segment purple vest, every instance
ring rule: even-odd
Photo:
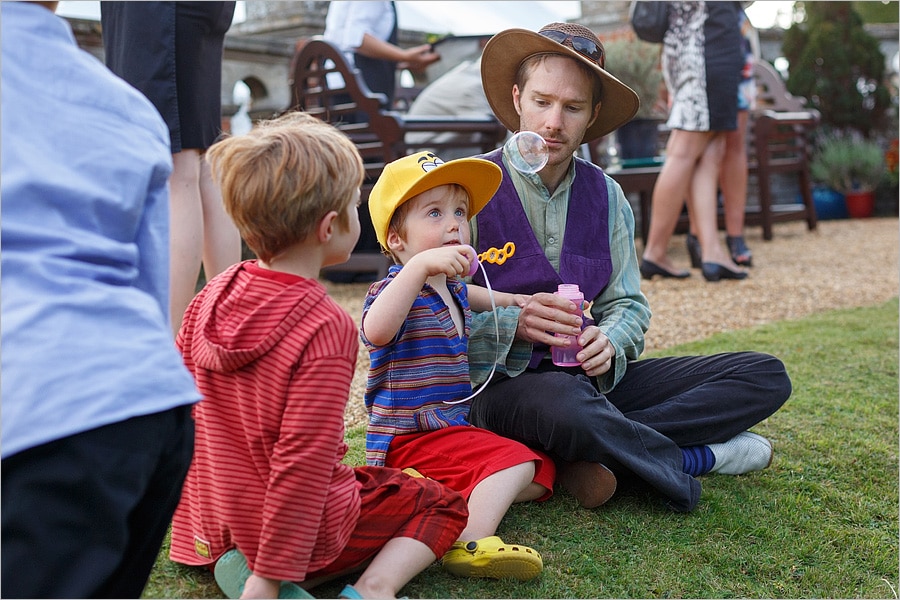
[[[555,292],[560,283],[577,283],[587,301],[593,300],[608,284],[612,269],[609,245],[608,196],[606,178],[598,167],[575,157],[576,175],[570,195],[559,273],[555,271],[533,233],[518,195],[501,158],[501,149],[480,156],[499,165],[504,175],[500,187],[493,198],[477,216],[479,254],[490,248],[501,248],[510,241],[515,244],[515,254],[501,265],[482,261],[493,289],[510,293],[533,294],[539,292]],[[546,353],[546,346],[539,350],[536,346],[532,366]],[[484,275],[479,270],[473,278],[474,283],[484,286]]]

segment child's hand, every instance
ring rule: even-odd
[[[514,301],[514,305],[523,308],[527,303],[531,297],[530,295],[522,294],[514,294],[513,297]]]
[[[450,277],[455,276],[464,276],[469,275],[472,261],[476,260],[475,252],[470,246],[464,245],[449,245],[422,251],[409,260],[406,267],[412,266],[416,269],[422,269],[427,277],[440,274]]]

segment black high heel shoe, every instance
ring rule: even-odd
[[[692,268],[700,269],[702,265],[701,253],[702,255],[701,246],[698,239],[695,235],[688,233],[686,237],[686,245],[688,253],[689,254]]]
[[[743,236],[735,236],[737,237],[726,236],[726,243],[731,254],[732,259],[736,265],[747,267],[752,267],[752,254],[749,248],[747,247]]]
[[[703,262],[701,267],[703,276],[708,282],[717,282],[723,279],[743,280],[749,275],[743,271],[733,271],[727,267],[717,263]]]
[[[644,259],[642,259],[640,263],[640,273],[644,279],[651,280],[656,275],[666,278],[684,279],[690,276],[690,271],[682,271],[672,272],[651,261]]]

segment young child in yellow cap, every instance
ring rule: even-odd
[[[365,398],[369,419],[366,449],[367,463],[402,468],[442,483],[464,495],[469,504],[469,521],[458,540],[442,560],[443,568],[460,576],[530,579],[540,574],[543,565],[540,554],[527,546],[505,543],[494,533],[512,503],[550,498],[555,477],[555,463],[545,454],[468,423],[470,405],[466,400],[472,393],[467,356],[471,312],[463,276],[469,273],[475,252],[467,245],[469,236],[468,220],[488,202],[502,182],[500,169],[485,159],[462,159],[445,163],[431,152],[420,152],[389,163],[373,188],[368,203],[376,235],[384,250],[396,261],[385,279],[371,285],[363,309],[361,336],[371,360]],[[509,294],[502,301],[516,301]]]

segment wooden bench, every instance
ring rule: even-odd
[[[300,42],[292,60],[290,84],[292,103],[288,110],[303,110],[333,125],[345,133],[355,144],[363,159],[366,175],[361,191],[361,199],[364,205],[375,182],[386,164],[422,148],[409,145],[405,139],[406,133],[466,133],[465,148],[475,147],[479,152],[488,152],[499,146],[507,133],[506,128],[492,117],[459,119],[451,117],[411,117],[381,108],[386,102],[384,95],[370,92],[356,68],[351,69],[341,53],[319,36]],[[386,275],[390,262],[379,250],[367,207],[360,210],[362,233],[350,260],[341,265],[329,267],[328,271],[373,272],[380,278]],[[441,143],[428,143],[427,147],[439,156],[444,149],[460,147],[460,142],[449,141]]]
[[[757,107],[750,113],[748,125],[748,169],[750,177],[756,179],[758,191],[758,206],[749,205],[745,214],[745,225],[762,227],[764,240],[772,240],[774,223],[806,219],[808,230],[814,230],[817,225],[809,167],[810,137],[820,118],[818,111],[805,107],[805,100],[790,94],[779,74],[765,61],[755,63],[754,74],[757,84]],[[621,185],[626,194],[635,193],[639,195],[640,227],[642,240],[646,245],[650,220],[652,193],[662,164],[648,166],[628,168],[611,167],[605,171]],[[774,203],[772,178],[777,172],[796,176],[801,194],[801,202]],[[689,225],[687,215],[683,212],[676,227],[676,233],[687,233]],[[719,227],[724,229],[724,214],[719,210]]]

